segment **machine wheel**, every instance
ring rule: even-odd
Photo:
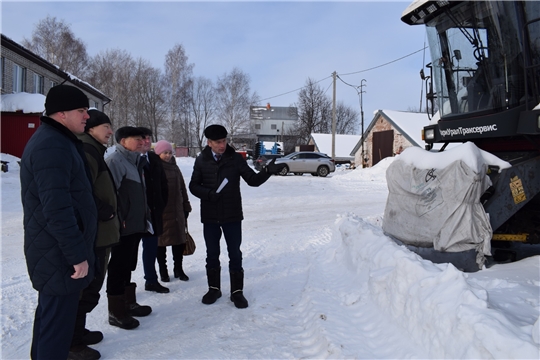
[[[318,176],[322,177],[326,177],[329,173],[329,171],[328,167],[324,166],[320,166],[317,170],[317,172]]]
[[[283,176],[284,176],[288,174],[289,170],[290,169],[286,166],[277,174]]]

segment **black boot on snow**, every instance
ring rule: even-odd
[[[102,332],[98,331],[91,331],[85,328],[84,333],[84,334],[82,338],[82,341],[84,345],[93,345],[98,343],[102,341],[104,337]]]
[[[135,319],[127,313],[126,304],[124,295],[119,295],[115,296],[111,295],[108,295],[108,304],[109,316],[108,320],[110,325],[119,327],[123,329],[130,330],[135,328],[139,326],[139,321]]]
[[[207,269],[207,277],[209,289],[207,293],[202,297],[202,303],[207,304],[213,304],[216,300],[222,296],[220,289],[220,268],[215,268],[213,269]]]
[[[78,345],[80,346],[71,347],[68,354],[67,360],[96,360],[100,359],[101,355],[98,351],[89,347],[85,345]]]
[[[230,271],[231,290],[231,294],[230,298],[236,307],[240,309],[248,307],[248,303],[247,299],[243,296],[243,285],[244,275],[243,271]]]
[[[136,302],[136,283],[131,283],[125,287],[125,294],[126,308],[129,315],[137,317],[141,317],[148,316],[152,311],[152,307],[145,305],[141,305]]]

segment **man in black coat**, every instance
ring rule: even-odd
[[[220,283],[220,240],[223,232],[227,246],[229,258],[229,269],[231,285],[231,299],[237,308],[248,308],[248,303],[243,294],[244,273],[242,265],[242,253],[240,249],[242,239],[241,224],[243,216],[240,188],[240,177],[249,185],[258,187],[268,180],[271,175],[279,172],[284,165],[277,165],[274,160],[268,164],[264,171],[257,173],[249,167],[243,157],[227,144],[227,131],[222,125],[211,125],[206,128],[204,133],[208,144],[197,158],[195,162],[189,188],[192,194],[201,199],[201,219],[207,252],[206,263],[206,268],[209,290],[202,298],[203,304],[212,304],[221,296]]]
[[[159,283],[155,265],[157,256],[158,240],[158,236],[162,234],[163,230],[163,214],[168,198],[168,186],[165,172],[162,165],[162,161],[160,157],[152,151],[150,151],[152,143],[151,139],[152,131],[144,126],[138,128],[143,134],[143,139],[144,143],[142,151],[142,157],[144,157],[148,165],[144,167],[144,175],[146,186],[146,195],[148,206],[150,211],[153,233],[148,233],[142,237],[143,249],[142,257],[145,280],[145,290],[160,293],[169,293],[170,290]]]
[[[108,267],[107,288],[107,293],[109,313],[109,324],[128,330],[133,329],[139,326],[139,321],[133,317],[146,317],[153,311],[150,306],[137,304],[136,283],[131,282],[132,272],[135,268],[137,263],[137,253],[141,237],[150,230],[151,224],[150,213],[146,198],[146,190],[143,171],[146,162],[141,156],[144,143],[144,135],[140,129],[130,126],[125,126],[116,130],[115,137],[117,143],[115,151],[105,159],[117,188],[118,214],[121,220],[120,229],[120,243],[111,249],[111,256]]]
[[[34,288],[38,291],[38,304],[35,315],[31,351],[31,359],[67,359],[74,329],[80,292],[93,280],[95,263],[94,244],[96,238],[98,217],[89,170],[87,166],[82,142],[74,135],[83,133],[88,115],[89,100],[82,91],[72,86],[59,85],[49,89],[45,104],[46,116],[41,116],[41,124],[26,146],[21,159],[20,180],[24,219],[24,249],[28,271]]]

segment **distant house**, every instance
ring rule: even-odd
[[[354,155],[351,155],[352,150],[359,141],[361,135],[349,135],[335,134],[334,145],[335,157],[334,159],[336,163],[350,163],[354,161]],[[327,154],[328,156],[332,156],[332,134],[318,134],[312,133],[308,145],[314,145],[315,151]]]
[[[81,89],[88,97],[90,106],[103,111],[104,107],[111,99],[89,84],[64,71],[5,36],[1,34],[0,64],[1,80],[0,88],[1,108],[1,136],[0,151],[19,157],[22,155],[22,151],[28,140],[37,129],[40,123],[39,118],[44,109],[44,99],[50,88],[59,84],[67,84]],[[36,100],[41,93],[42,98],[41,105],[36,107]],[[29,107],[27,98],[33,104]],[[13,95],[23,95],[23,97],[17,96],[15,100]]]
[[[400,153],[407,148],[413,146],[424,147],[425,144],[421,137],[421,132],[424,126],[429,125],[429,119],[426,113],[417,113],[387,110],[378,110],[362,137],[350,152],[350,156],[354,156],[356,167],[360,167],[363,162],[365,167],[373,166],[383,159]],[[362,142],[364,154],[362,155]]]
[[[250,106],[250,118],[253,129],[258,141],[264,141],[281,142],[286,141],[287,136],[290,136],[292,130],[298,121],[297,108],[293,107],[278,107],[272,106],[269,103],[265,106]]]

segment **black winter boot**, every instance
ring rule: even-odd
[[[202,297],[202,303],[207,304],[213,304],[216,300],[222,296],[220,289],[220,273],[221,267],[217,267],[219,268],[207,269],[207,276],[209,289],[207,293]]]
[[[133,329],[139,326],[139,321],[135,319],[128,314],[126,310],[126,304],[124,295],[108,295],[109,324],[115,326],[128,330]]]
[[[85,328],[84,333],[82,340],[83,344],[86,345],[93,345],[98,343],[102,341],[104,337],[102,332],[98,331],[91,331]]]
[[[129,315],[137,317],[141,317],[148,316],[152,311],[152,307],[144,305],[139,305],[136,301],[136,283],[131,283],[125,287],[125,296],[126,308]]]
[[[234,305],[238,308],[248,308],[248,302],[243,295],[243,285],[244,275],[243,271],[230,271],[231,291],[231,295],[230,299],[234,302]]]
[[[69,351],[68,355],[67,360],[96,360],[100,359],[101,355],[98,351],[89,347],[85,345],[79,345],[77,346],[72,346]]]
[[[182,281],[188,281],[189,277],[184,273],[183,268],[183,254],[185,246],[185,244],[181,244],[179,245],[175,245],[172,247],[174,263],[174,278],[178,278]]]
[[[157,252],[157,261],[158,261],[160,277],[162,282],[170,282],[170,278],[168,272],[166,257],[166,247],[158,247]]]

